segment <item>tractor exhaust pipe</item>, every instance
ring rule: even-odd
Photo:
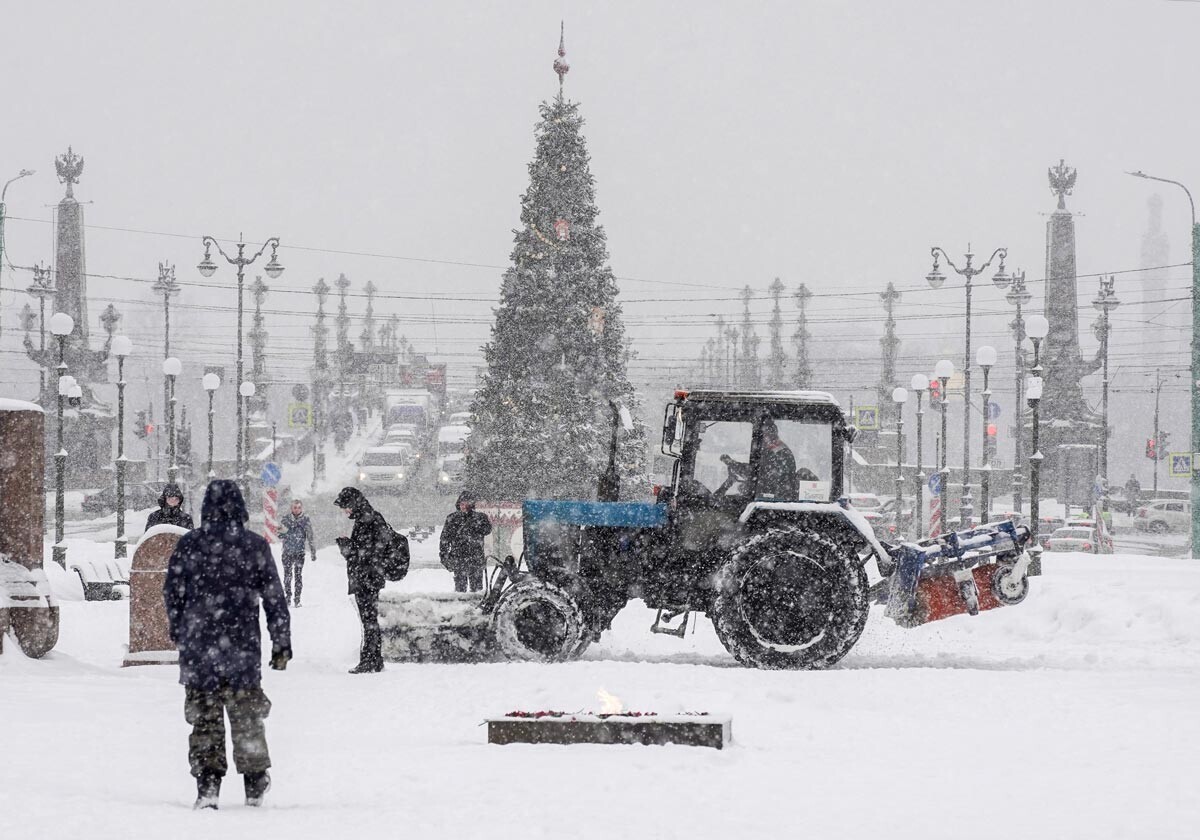
[[[622,427],[627,431],[632,431],[633,425],[631,415],[625,406],[614,401],[609,402],[612,413],[612,420],[608,464],[605,472],[601,475],[598,483],[597,498],[598,502],[619,502],[620,478],[616,464],[618,448],[619,433]]]

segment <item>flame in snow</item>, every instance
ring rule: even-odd
[[[619,714],[624,710],[624,706],[618,697],[607,692],[604,688],[600,688],[597,693],[598,700],[600,701],[602,714]]]

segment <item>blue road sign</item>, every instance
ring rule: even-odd
[[[940,494],[942,478],[941,474],[934,472],[929,478],[927,483],[931,494]]]
[[[989,402],[987,414],[989,421],[995,421],[1001,416],[1001,409],[999,404],[994,402]]]
[[[273,487],[277,485],[281,478],[281,470],[279,466],[272,462],[267,462],[262,468],[260,475],[261,480],[266,487]]]

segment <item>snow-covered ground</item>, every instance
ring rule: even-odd
[[[1130,556],[1051,555],[1026,604],[975,617],[960,617],[913,630],[897,629],[876,609],[861,642],[837,668],[824,672],[765,672],[737,668],[702,618],[684,640],[648,634],[652,613],[634,604],[583,661],[564,665],[389,665],[382,675],[351,676],[359,633],[338,552],[326,548],[306,571],[305,606],[293,611],[295,659],[284,673],[265,671],[264,686],[275,705],[268,722],[274,785],[261,812],[243,808],[239,776],[229,775],[219,813],[193,813],[182,690],[171,667],[120,668],[127,631],[127,604],[62,601],[62,641],[44,661],[26,660],[10,644],[0,663],[0,824],[3,837],[353,838],[749,838],[786,836],[856,838],[1181,838],[1194,836],[1200,812],[1195,790],[1200,764],[1200,565],[1184,560]],[[488,746],[482,718],[516,709],[594,710],[599,688],[619,696],[630,709],[664,713],[699,710],[732,715],[735,744],[725,752],[685,747]],[[449,587],[445,572],[417,569],[399,588],[424,591]]]

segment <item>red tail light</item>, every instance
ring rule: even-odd
[[[1146,518],[1147,516],[1148,511],[1145,509],[1140,509],[1138,512],[1138,517],[1141,518]]]
[[[1088,551],[1094,550],[1093,549],[1093,545],[1089,542],[1088,542],[1083,545],[1083,550]]]

